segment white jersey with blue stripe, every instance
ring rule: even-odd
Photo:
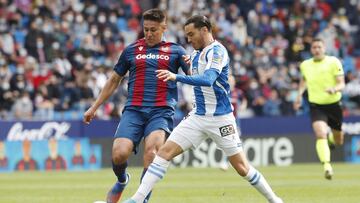
[[[233,110],[231,103],[230,96],[231,98],[230,90],[230,86],[228,82],[229,66],[229,62],[230,62],[227,50],[222,44],[217,41],[215,41],[207,46],[202,50],[198,50],[193,52],[191,56],[191,64],[192,74],[194,75],[198,74],[202,75],[207,69],[212,69],[218,72],[219,74],[216,80],[213,85],[209,87],[203,86],[194,86],[193,91],[194,104],[194,108],[192,112],[198,115],[208,115],[215,116],[224,115],[232,112]]]

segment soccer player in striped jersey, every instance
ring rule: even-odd
[[[126,172],[128,158],[133,151],[136,153],[139,144],[144,138],[144,153],[143,158],[144,168],[143,175],[146,171],[153,159],[160,146],[164,144],[166,136],[172,131],[174,110],[177,100],[177,87],[174,81],[165,82],[157,79],[155,70],[166,70],[176,74],[181,66],[184,73],[189,73],[188,64],[182,59],[185,54],[185,49],[179,45],[174,43],[164,41],[163,34],[166,29],[166,17],[163,11],[156,9],[151,9],[143,13],[143,24],[144,38],[136,41],[125,48],[115,66],[112,74],[93,105],[84,113],[84,122],[88,123],[94,118],[96,111],[102,103],[108,99],[117,88],[120,82],[125,75],[129,72],[128,91],[128,96],[122,116],[116,132],[114,136],[112,156],[113,171],[117,177],[117,181],[107,195],[107,203],[113,203],[118,202],[124,189],[128,182],[130,177]],[[147,202],[149,196],[143,201]]]
[[[184,28],[187,38],[195,50],[191,57],[191,67],[193,75],[189,76],[179,75],[166,70],[158,70],[158,78],[164,82],[171,81],[175,81],[185,83],[194,86],[194,109],[174,130],[166,142],[160,149],[150,166],[144,177],[140,186],[134,195],[123,203],[141,203],[154,186],[156,182],[163,178],[170,164],[171,159],[189,149],[197,147],[208,137],[212,139],[225,153],[228,157],[230,163],[235,168],[239,175],[243,177],[253,186],[271,203],[282,203],[283,201],[274,193],[262,174],[249,164],[243,151],[241,142],[237,128],[230,99],[230,89],[228,81],[229,67],[229,57],[226,48],[220,43],[213,38],[211,31],[212,26],[209,20],[204,16],[196,15],[189,18],[186,22]]]

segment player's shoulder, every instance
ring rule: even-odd
[[[333,56],[326,56],[326,60],[328,60],[330,62],[340,62],[340,61],[337,57]]]
[[[207,49],[203,51],[207,52],[206,53],[206,55],[207,55],[212,52],[212,54],[219,55],[224,55],[226,54],[227,56],[227,50],[225,46],[219,42],[217,41],[216,41],[209,46],[205,48]]]
[[[164,41],[163,44],[164,45],[170,47],[171,47],[172,50],[185,50],[183,46],[177,43],[173,42]]]
[[[313,58],[308,58],[310,59],[307,59],[303,61],[300,63],[300,67],[306,67],[312,64],[313,62]]]
[[[225,46],[221,43],[217,41],[216,40],[213,44],[212,42],[210,49],[211,49],[216,52],[227,52],[227,50]]]
[[[144,47],[146,46],[145,39],[139,39],[131,43],[125,47],[125,50],[133,49],[134,48],[143,46]]]

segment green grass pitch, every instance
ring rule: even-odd
[[[0,173],[0,203],[92,203],[97,200],[104,200],[106,193],[115,180],[111,168],[99,171],[89,172],[30,172]],[[258,168],[266,177],[278,195],[282,197],[286,203],[360,203],[360,164],[334,164],[335,174],[334,179],[330,181],[323,179],[321,164],[309,164],[293,165],[289,167],[262,167]],[[157,203],[220,203],[224,202],[235,203],[263,203],[267,201],[232,169],[225,172],[215,168],[170,168],[164,180],[157,184],[150,202]],[[132,178],[123,195],[124,198],[130,197],[136,190],[139,183],[141,168],[129,168]]]

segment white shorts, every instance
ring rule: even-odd
[[[171,134],[168,140],[172,141],[176,143],[185,151],[192,147],[195,148],[199,146],[203,141],[209,137],[216,143],[218,148],[222,149],[227,156],[231,156],[236,154],[242,151],[242,145],[236,124],[235,118],[231,112],[230,114],[219,116],[203,116],[192,114],[191,113],[188,117],[181,121]]]

